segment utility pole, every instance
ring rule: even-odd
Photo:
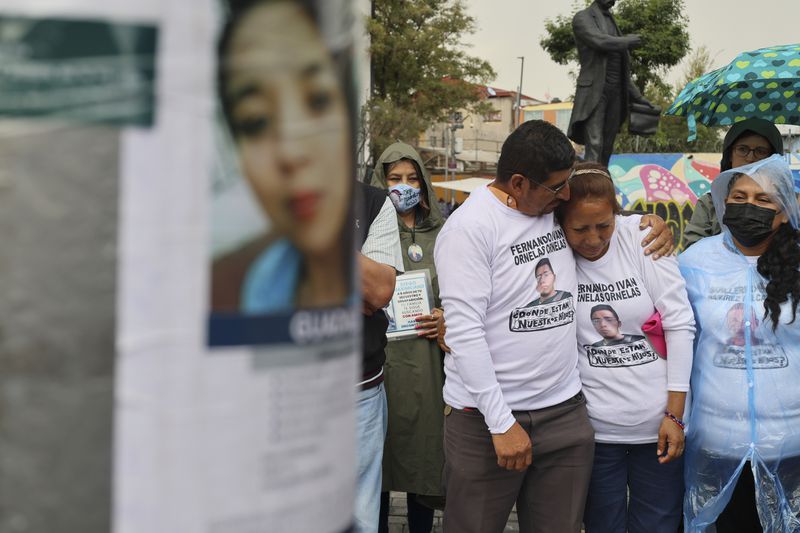
[[[455,133],[456,130],[464,128],[463,122],[464,118],[461,112],[456,111],[451,114],[448,121],[447,128],[450,132],[449,141],[445,150],[445,158],[446,163],[445,167],[445,181],[449,181],[448,176],[449,175],[451,181],[456,178],[456,170]],[[455,197],[455,193],[451,191],[447,194],[451,200]],[[452,158],[453,164],[453,171],[449,173],[450,162],[450,158]]]
[[[518,90],[516,105],[516,111],[513,122],[515,127],[518,127],[521,122],[520,116],[521,110],[521,96],[523,84],[524,58],[524,56],[517,56],[521,60],[520,73],[520,80]]]
[[[447,182],[449,181],[448,175],[449,173],[449,151],[450,153],[449,145],[450,147],[448,135],[447,133],[449,129],[447,124],[444,129],[445,143],[444,142],[445,158],[445,166],[444,181]],[[446,195],[446,201],[450,201],[452,193],[448,188],[445,197]]]

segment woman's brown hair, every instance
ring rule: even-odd
[[[608,169],[599,163],[591,162],[580,162],[575,165],[573,174],[569,182],[570,200],[562,203],[555,209],[555,215],[559,223],[563,223],[566,207],[570,204],[583,200],[606,200],[611,206],[614,214],[619,214],[622,210],[617,198],[616,189]]]

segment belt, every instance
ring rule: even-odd
[[[561,403],[563,403],[574,400],[580,400],[584,397],[582,391],[579,391],[577,394]],[[468,412],[479,412],[479,409],[474,407],[464,407],[459,409]],[[449,405],[445,405],[444,412],[445,416],[449,415],[454,408]],[[555,405],[560,405],[559,403]]]
[[[447,416],[451,413],[454,408],[453,407],[449,405],[445,405],[444,410],[444,415]],[[468,412],[478,412],[480,411],[476,408],[470,407],[465,407],[460,409],[460,410]]]
[[[383,366],[377,370],[367,375],[364,375],[362,381],[357,384],[358,390],[367,390],[373,388],[377,386],[384,381],[384,377]]]

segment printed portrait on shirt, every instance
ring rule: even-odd
[[[622,333],[620,329],[622,324],[616,311],[609,305],[602,304],[592,307],[590,314],[591,322],[595,329],[602,337],[602,339],[592,344],[593,347],[606,346],[611,346],[629,343],[646,339],[642,335]]]
[[[551,260],[546,257],[537,262],[534,269],[537,297],[523,306],[514,309],[510,315],[509,324],[509,330],[513,332],[525,332],[545,330],[570,324],[574,321],[574,301],[572,292],[556,289],[557,279]]]
[[[725,321],[726,330],[731,334],[726,343],[730,346],[745,346],[746,342],[746,331],[747,327],[745,317],[744,303],[739,302],[733,305],[726,314]],[[757,328],[760,323],[756,315],[755,311],[751,309],[750,324],[750,344],[755,345],[760,344],[762,340],[757,337],[756,332]]]
[[[764,340],[758,332],[760,322],[755,309],[751,309],[749,319],[746,319],[746,315],[744,303],[736,302],[725,312],[724,325],[728,335],[723,342],[714,358],[714,365],[718,367],[743,370],[747,368],[748,351],[754,369],[771,369],[787,367],[789,363],[788,358],[781,346]],[[747,343],[747,333],[749,329],[749,350]]]
[[[544,258],[539,260],[535,267],[536,289],[539,295],[537,298],[527,304],[526,307],[529,307],[552,303],[572,297],[572,294],[566,291],[556,289],[556,276],[549,258]]]
[[[596,332],[600,335],[601,339],[589,345],[584,346],[590,365],[596,367],[623,367],[634,366],[654,362],[660,358],[643,335],[636,333],[625,333],[623,329],[625,326],[614,308],[607,304],[599,304],[592,307],[590,311],[590,320]]]

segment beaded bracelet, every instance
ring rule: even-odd
[[[684,421],[676,417],[675,415],[668,411],[664,411],[664,416],[670,419],[674,422],[683,430],[685,430],[686,425]]]

